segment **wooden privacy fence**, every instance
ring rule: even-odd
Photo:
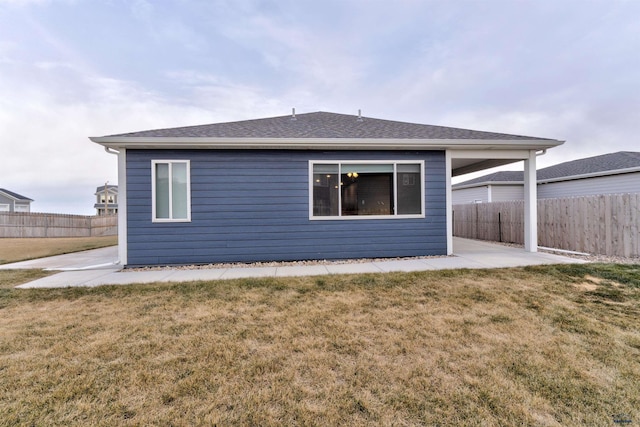
[[[640,257],[640,193],[589,196],[553,199],[542,199],[537,201],[538,217],[538,245],[545,247],[612,256],[633,257]],[[453,232],[454,236],[493,241],[523,244],[524,234],[524,201],[520,201],[473,204],[453,205]]]
[[[117,235],[117,215],[95,216],[39,213],[0,213],[0,238],[65,237],[88,237]]]

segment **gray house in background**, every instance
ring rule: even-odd
[[[119,211],[119,256],[121,264],[128,266],[299,260],[397,257],[452,254],[453,248],[451,195],[451,177],[500,165],[524,160],[528,189],[525,204],[525,250],[537,251],[535,187],[536,153],[563,143],[557,140],[418,124],[323,112],[289,116],[146,131],[90,138],[118,157]]]
[[[635,193],[640,192],[640,152],[621,151],[562,163],[538,170],[537,175],[537,189],[538,199],[555,198],[608,194]],[[524,196],[523,171],[501,171],[456,184],[452,186],[452,192],[453,204],[459,204],[523,200]]]
[[[96,215],[99,216],[117,214],[118,210],[118,185],[105,185],[97,187],[96,192],[95,191],[96,203],[93,205],[96,210]]]
[[[31,199],[11,191],[1,188],[0,189],[0,212],[30,213],[30,205],[33,200]]]

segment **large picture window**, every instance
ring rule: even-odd
[[[384,218],[405,217],[424,217],[423,199],[424,187],[424,162],[371,162],[351,161],[331,162],[311,161],[310,166],[310,215],[311,219],[358,218],[380,217]]]
[[[191,210],[190,207],[190,165],[188,160],[154,160],[152,163],[152,186],[153,221],[190,221]]]

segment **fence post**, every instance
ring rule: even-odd
[[[456,231],[455,214],[455,210],[452,210],[452,235],[454,236],[456,235]]]
[[[479,220],[478,208],[478,204],[475,204],[475,229],[474,238],[477,239],[478,239]]]

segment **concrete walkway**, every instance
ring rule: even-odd
[[[184,270],[170,268],[154,271],[126,271],[116,264],[117,248],[113,247],[11,264],[0,265],[0,269],[32,268],[58,270],[62,272],[18,286],[23,288],[93,287],[103,285],[119,285],[137,283],[168,282],[178,282],[258,277],[315,276],[319,275],[373,273],[401,271],[405,272],[444,269],[470,268],[470,269],[511,267],[546,264],[581,263],[585,261],[547,253],[527,253],[523,249],[466,239],[454,238],[454,256],[433,258],[414,258],[403,260],[385,260],[362,263],[342,264],[336,263],[300,266],[242,267],[210,269]]]

